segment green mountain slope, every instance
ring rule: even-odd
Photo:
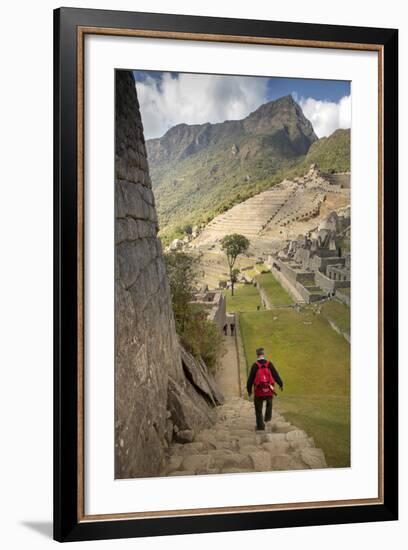
[[[350,129],[338,129],[328,137],[320,139],[312,144],[301,166],[307,169],[315,162],[323,172],[346,172],[350,171]]]
[[[181,124],[170,129],[162,138],[146,141],[151,178],[153,185],[161,230],[161,237],[166,241],[181,235],[184,226],[205,223],[220,213],[279,182],[287,173],[295,171],[300,164],[318,162],[307,157],[315,146],[315,156],[323,159],[330,156],[332,147],[338,142],[337,138],[325,146],[320,146],[311,124],[305,117],[300,107],[290,95],[261,106],[243,120],[212,124],[193,125]]]
[[[316,141],[311,145],[307,154],[299,159],[293,166],[284,173],[284,177],[291,178],[305,174],[309,169],[312,164],[317,164],[321,171],[327,173],[333,173],[350,172],[350,158],[351,134],[350,129],[338,129],[329,136]]]

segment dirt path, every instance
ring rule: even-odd
[[[235,337],[229,335],[224,337],[224,341],[226,349],[226,354],[222,357],[222,361],[216,375],[216,381],[220,388],[226,400],[232,397],[239,397],[240,395],[239,370]]]

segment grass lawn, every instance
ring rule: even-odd
[[[222,291],[227,298],[227,313],[238,312],[245,312],[256,311],[258,306],[262,306],[258,290],[251,284],[240,284],[235,286],[234,291],[234,296],[231,296],[231,290]]]
[[[276,306],[289,305],[293,304],[293,301],[291,297],[283,288],[273,275],[272,273],[267,273],[259,275],[256,279],[265,292],[268,297],[271,304]]]
[[[350,335],[350,307],[345,304],[340,302],[336,300],[330,300],[323,303],[321,307],[321,311],[324,316],[332,321],[337,325],[339,329]]]
[[[258,276],[258,275],[262,274],[263,271],[269,271],[268,267],[263,263],[259,264],[254,264],[254,265],[251,269],[241,270],[241,273],[253,278]]]
[[[346,467],[350,465],[350,347],[346,340],[332,329],[323,316],[314,314],[311,310],[305,309],[298,313],[291,309],[275,309],[256,312],[243,313],[240,317],[240,328],[245,350],[247,364],[251,365],[255,359],[255,349],[261,346],[265,348],[266,354],[274,363],[284,382],[284,391],[275,399],[275,406],[290,422],[303,429],[314,438],[316,445],[324,450],[328,464],[332,467]]]

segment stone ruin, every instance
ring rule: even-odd
[[[350,173],[328,173],[322,172],[316,164],[312,164],[307,173],[299,177],[295,177],[292,181],[299,185],[310,189],[315,188],[322,190],[322,191],[339,192],[343,189],[350,189]]]
[[[297,300],[300,298],[308,303],[320,300],[326,297],[335,295],[338,289],[350,288],[350,253],[342,251],[342,243],[347,242],[349,250],[350,234],[350,208],[348,207],[337,212],[333,211],[320,223],[318,227],[304,235],[299,235],[297,239],[290,241],[285,248],[276,255],[268,257],[268,263],[275,274],[282,284]]]
[[[185,246],[190,247],[215,247],[226,234],[237,232],[246,236],[251,242],[251,249],[254,254],[261,252],[271,245],[270,239],[282,239],[292,227],[309,222],[313,224],[313,220],[321,215],[321,209],[326,200],[326,196],[333,194],[348,200],[350,191],[349,186],[350,174],[341,174],[338,179],[336,174],[327,174],[320,171],[316,164],[312,164],[307,173],[302,176],[284,180],[268,189],[234,206],[225,212],[217,216],[203,228],[199,235],[188,242],[179,242],[175,241],[171,244],[176,248]]]
[[[187,248],[191,248],[190,244],[193,240],[199,236],[202,227],[196,225],[192,227],[191,232],[186,234],[183,238],[177,238],[172,240],[170,244],[166,248],[165,252],[179,251]]]
[[[176,334],[169,288],[161,244],[157,236],[158,226],[154,196],[152,191],[141,120],[134,79],[131,71],[118,70],[116,74],[115,177],[115,478],[149,477],[157,475],[160,471],[165,450],[172,441],[191,437],[191,433],[213,424],[215,420],[215,406],[223,402],[223,398],[205,364],[182,349]]]
[[[222,292],[215,290],[209,291],[207,285],[203,285],[205,287],[195,294],[193,303],[201,305],[207,312],[207,318],[216,323],[220,331],[221,332],[226,322],[227,317],[226,308],[226,299]]]

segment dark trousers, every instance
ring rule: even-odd
[[[254,396],[254,402],[256,419],[257,429],[265,429],[265,422],[272,420],[272,397],[262,397]],[[266,402],[265,417],[263,415],[263,403]]]

